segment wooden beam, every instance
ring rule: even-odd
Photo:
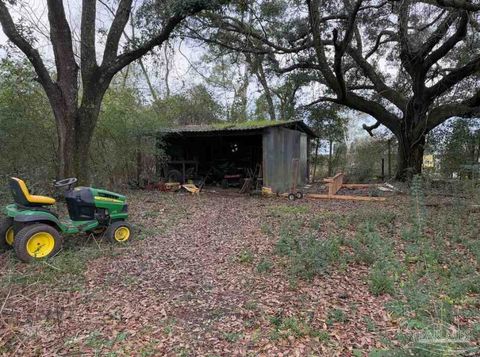
[[[358,189],[367,188],[377,187],[379,185],[375,184],[342,184],[342,188]]]
[[[306,198],[323,199],[342,200],[346,200],[365,201],[384,201],[387,199],[384,197],[377,197],[363,196],[341,195],[335,195],[313,194],[308,194],[307,193]]]

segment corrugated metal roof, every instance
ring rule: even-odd
[[[257,130],[272,127],[281,126],[289,128],[299,125],[308,135],[316,137],[317,136],[308,125],[303,122],[303,120],[291,120],[289,121],[250,121],[238,123],[224,122],[226,123],[218,123],[206,125],[187,125],[179,127],[166,127],[158,129],[158,133],[175,133],[179,134],[186,133],[205,133],[212,132],[235,131],[244,131]]]

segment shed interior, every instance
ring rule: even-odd
[[[167,163],[162,165],[163,175],[171,181],[185,182],[191,179],[205,178],[206,184],[221,184],[225,186],[237,186],[241,184],[240,179],[254,175],[261,176],[262,172],[261,168],[263,156],[262,145],[262,130],[255,131],[227,132],[183,133],[166,135],[162,140],[163,148],[169,159]]]

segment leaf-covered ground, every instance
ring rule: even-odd
[[[47,262],[27,265],[18,262],[12,252],[3,253],[0,258],[0,355],[251,356],[344,356],[381,355],[382,350],[392,351],[412,342],[412,336],[432,330],[433,322],[440,322],[452,334],[464,331],[468,348],[473,349],[480,333],[478,275],[480,248],[469,234],[478,234],[478,212],[465,219],[459,212],[458,220],[466,219],[473,225],[463,233],[444,219],[443,239],[457,255],[451,259],[465,262],[459,273],[472,284],[455,295],[448,290],[453,280],[441,272],[454,268],[442,256],[429,260],[423,240],[413,237],[412,230],[406,230],[411,198],[400,196],[381,203],[370,203],[303,200],[291,203],[286,200],[209,194],[195,197],[189,195],[148,192],[129,192],[131,222],[137,226],[137,239],[126,246],[112,246],[97,239],[83,236],[68,238],[61,254]],[[422,314],[433,302],[442,306],[446,300],[449,318],[435,312]],[[435,235],[425,226],[425,240]],[[420,287],[427,289],[415,296],[409,294]],[[437,207],[436,218],[448,213]],[[433,250],[440,247],[428,240]],[[459,232],[457,237],[450,235],[455,229]],[[436,219],[426,215],[427,222]]]

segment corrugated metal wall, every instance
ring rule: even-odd
[[[287,192],[292,186],[294,173],[293,166],[293,159],[299,159],[299,165],[297,183],[297,187],[306,184],[308,177],[308,140],[307,135],[299,131],[279,127],[269,128],[264,130],[263,139],[263,174],[264,186],[271,187],[274,192]]]

